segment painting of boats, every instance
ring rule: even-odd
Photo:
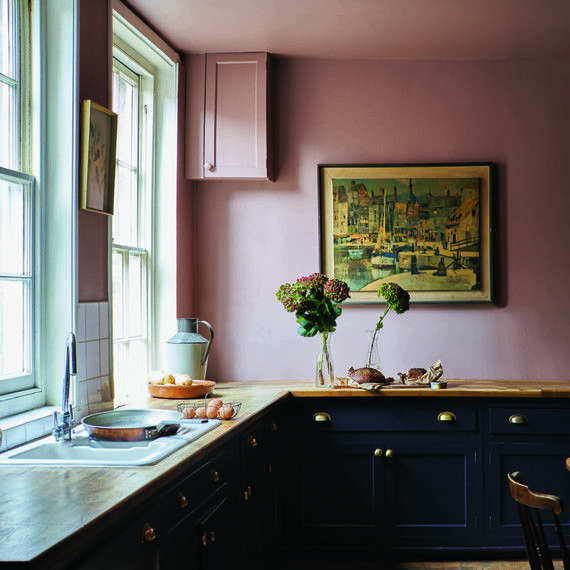
[[[423,169],[419,173],[413,170],[389,171],[399,176],[384,176],[381,167],[376,177],[374,167],[355,167],[351,173],[350,168],[338,167],[341,175],[325,178],[325,191],[329,192],[327,206],[330,213],[329,238],[332,242],[328,264],[335,276],[347,282],[352,292],[375,293],[383,281],[395,281],[410,292],[413,300],[424,300],[424,293],[437,293],[436,300],[460,298],[468,298],[474,291],[477,298],[489,296],[488,195],[489,178],[480,174],[480,169],[453,170],[453,177],[444,170],[431,171]]]

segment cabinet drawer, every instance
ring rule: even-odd
[[[167,527],[171,528],[177,524],[195,510],[215,492],[230,481],[230,464],[228,450],[223,450],[208,461],[199,465],[193,473],[174,486],[162,497],[161,502],[164,507],[164,519]]]
[[[401,432],[476,431],[476,408],[449,402],[443,402],[438,406],[391,406],[335,407],[324,405],[318,408],[306,409],[304,413],[306,421],[310,422],[314,428],[331,431],[354,432],[376,432],[380,431]]]
[[[570,410],[559,408],[552,409],[536,408],[520,408],[510,407],[508,408],[492,408],[489,410],[490,432],[496,434],[570,434]]]

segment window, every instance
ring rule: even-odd
[[[33,386],[33,313],[35,286],[33,251],[35,228],[33,217],[34,207],[34,179],[29,173],[29,159],[27,133],[22,127],[28,117],[24,111],[29,107],[28,95],[30,79],[27,72],[29,53],[29,15],[23,3],[12,0],[0,0],[0,107],[1,111],[0,150],[0,394],[8,394]]]
[[[178,55],[119,1],[113,0],[113,111],[118,114],[117,166],[115,182],[115,205],[111,233],[111,260],[113,375],[116,401],[131,395],[146,394],[146,378],[150,369],[164,367],[165,340],[176,332],[176,221],[177,137],[173,135],[177,130]]]
[[[116,48],[115,54],[120,54],[123,63],[115,57],[113,67],[113,109],[118,115],[117,159],[116,172],[115,207],[112,225],[112,299],[115,396],[120,399],[130,396],[136,390],[147,375],[149,363],[149,332],[151,325],[149,313],[149,293],[152,241],[152,228],[150,214],[152,200],[153,158],[152,154],[153,142],[154,76]],[[128,382],[128,378],[137,378],[139,382]]]
[[[76,66],[77,0],[0,0],[0,414],[0,418],[61,401],[61,375],[65,340],[69,331],[74,331],[75,277],[74,245],[76,232],[77,126],[77,70]],[[61,353],[62,359],[53,358]]]

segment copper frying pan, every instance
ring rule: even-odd
[[[163,436],[172,435],[176,433],[184,421],[182,414],[176,411],[166,410],[132,409],[121,409],[88,415],[81,422],[89,435],[94,439],[110,441],[138,441],[149,440]]]

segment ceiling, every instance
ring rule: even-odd
[[[266,51],[278,56],[306,58],[422,59],[538,59],[565,58],[570,56],[570,0],[124,0],[127,4],[179,51],[189,53],[248,51]]]

